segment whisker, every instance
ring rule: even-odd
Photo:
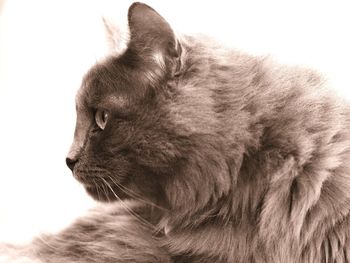
[[[111,201],[109,198],[108,192],[106,188],[104,187],[108,187],[103,184],[101,186],[104,194],[108,202],[112,202]]]
[[[164,211],[168,211],[169,210],[156,204],[150,201],[144,199],[138,194],[131,190],[127,188],[121,184],[115,181],[111,176],[107,175],[112,182],[122,191],[127,194],[139,201],[157,208]]]
[[[133,216],[143,224],[149,227],[154,228],[156,227],[149,222],[137,214],[130,208],[126,205],[124,201],[116,194],[111,186],[105,179],[101,177],[101,179],[111,191],[114,195],[120,202],[121,205]]]
[[[53,246],[47,241],[46,241],[44,236],[38,236],[37,239],[38,239],[45,245],[50,248],[54,250],[57,250],[58,248]]]
[[[97,193],[98,197],[98,200],[101,200],[100,191],[99,190],[99,186],[95,183]]]

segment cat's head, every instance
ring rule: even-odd
[[[168,23],[153,9],[141,3],[135,3],[130,7],[128,16],[130,39],[126,50],[121,54],[110,57],[94,66],[86,75],[76,98],[77,110],[77,121],[73,144],[67,158],[67,163],[74,175],[94,198],[103,201],[130,198],[142,198],[173,208],[191,210],[203,208],[208,203],[216,200],[229,191],[231,180],[229,168],[221,152],[225,148],[220,137],[214,134],[215,118],[212,114],[209,96],[205,90],[200,95],[196,92],[205,81],[198,73],[200,68],[195,66],[195,58],[191,60],[189,52],[175,35]]]

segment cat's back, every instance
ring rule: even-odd
[[[261,129],[268,130],[276,137],[288,137],[291,132],[294,139],[305,137],[312,138],[316,144],[320,144],[323,137],[326,143],[339,132],[345,132],[349,126],[349,104],[336,95],[322,75],[314,70],[306,67],[283,65],[266,56],[256,56],[224,46],[205,36],[183,37],[184,53],[183,58],[184,76],[179,85],[179,101],[187,107],[186,113],[191,113],[186,117],[194,121],[194,116],[204,121],[191,124],[197,126],[195,130],[201,129],[210,132],[226,131],[230,134],[238,125],[242,131],[248,129],[247,135],[253,133],[255,138],[263,136]],[[258,130],[253,130],[255,125]]]
[[[186,50],[184,64],[188,71],[185,75],[180,92],[183,98],[192,98],[185,111],[192,114],[189,124],[197,133],[210,133],[221,146],[228,159],[239,151],[244,155],[241,173],[253,174],[254,178],[250,179],[255,191],[265,193],[264,207],[273,209],[260,216],[261,231],[267,235],[279,226],[287,225],[285,236],[300,236],[299,249],[304,251],[300,262],[318,262],[320,255],[318,251],[322,250],[321,256],[335,261],[337,253],[328,254],[327,250],[344,251],[349,247],[350,227],[348,212],[350,208],[350,105],[335,93],[322,75],[311,69],[298,66],[281,65],[267,57],[258,57],[224,47],[212,41],[189,38],[184,42]],[[260,179],[269,185],[268,189],[263,190],[259,184]],[[285,163],[290,171],[281,176],[279,169],[285,169]],[[278,221],[269,219],[268,213],[273,213]],[[283,202],[283,198],[288,198],[288,206]],[[282,222],[281,218],[286,218],[290,222]],[[340,244],[335,247],[335,241]]]
[[[349,207],[350,195],[350,112],[349,103],[342,99],[329,85],[327,81],[320,73],[306,67],[280,65],[272,61],[266,60],[258,65],[259,70],[251,73],[259,77],[254,79],[248,87],[249,93],[253,94],[245,109],[255,109],[256,113],[250,110],[250,120],[254,115],[250,128],[255,127],[257,136],[256,147],[252,153],[269,161],[273,164],[293,160],[292,170],[277,180],[277,184],[282,183],[280,189],[270,190],[274,194],[265,201],[278,207],[277,196],[290,196],[288,213],[290,230],[287,235],[300,237],[299,250],[303,251],[300,262],[318,262],[322,260],[329,262],[348,262],[350,227]],[[265,229],[270,232],[280,223],[272,220],[271,226]],[[271,175],[271,181],[276,180],[271,170],[264,170]],[[289,185],[288,191],[284,193],[283,186]],[[284,217],[283,212],[281,212],[280,218]],[[284,209],[281,205],[280,211]]]

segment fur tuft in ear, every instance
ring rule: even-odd
[[[128,14],[128,20],[130,32],[130,37],[129,48],[138,53],[143,60],[159,68],[157,70],[158,72],[160,68],[163,73],[167,73],[174,76],[179,69],[181,50],[180,44],[176,38],[174,33],[170,26],[163,17],[158,14],[155,10],[145,4],[136,2],[130,6]]]

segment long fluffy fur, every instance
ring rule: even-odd
[[[120,202],[93,212],[82,218],[58,235],[40,237],[21,253],[48,262],[73,262],[77,263],[98,262],[234,262],[238,263],[279,262],[350,262],[350,132],[350,114],[348,105],[332,94],[324,80],[314,71],[298,67],[281,66],[267,58],[255,57],[225,48],[206,38],[183,36],[175,38],[169,25],[152,9],[142,4],[134,4],[129,11],[130,40],[128,48],[123,54],[111,57],[95,66],[86,76],[79,94],[78,120],[84,116],[84,125],[78,123],[79,129],[86,129],[84,136],[90,136],[79,154],[79,160],[74,169],[75,177],[84,183],[93,181],[97,188],[87,188],[88,192],[101,201],[112,201],[117,198],[134,198],[128,209],[120,207]],[[112,108],[113,117],[104,131],[98,136],[90,131],[92,123],[87,105],[102,105]],[[137,15],[141,11],[157,25],[156,29]]]

